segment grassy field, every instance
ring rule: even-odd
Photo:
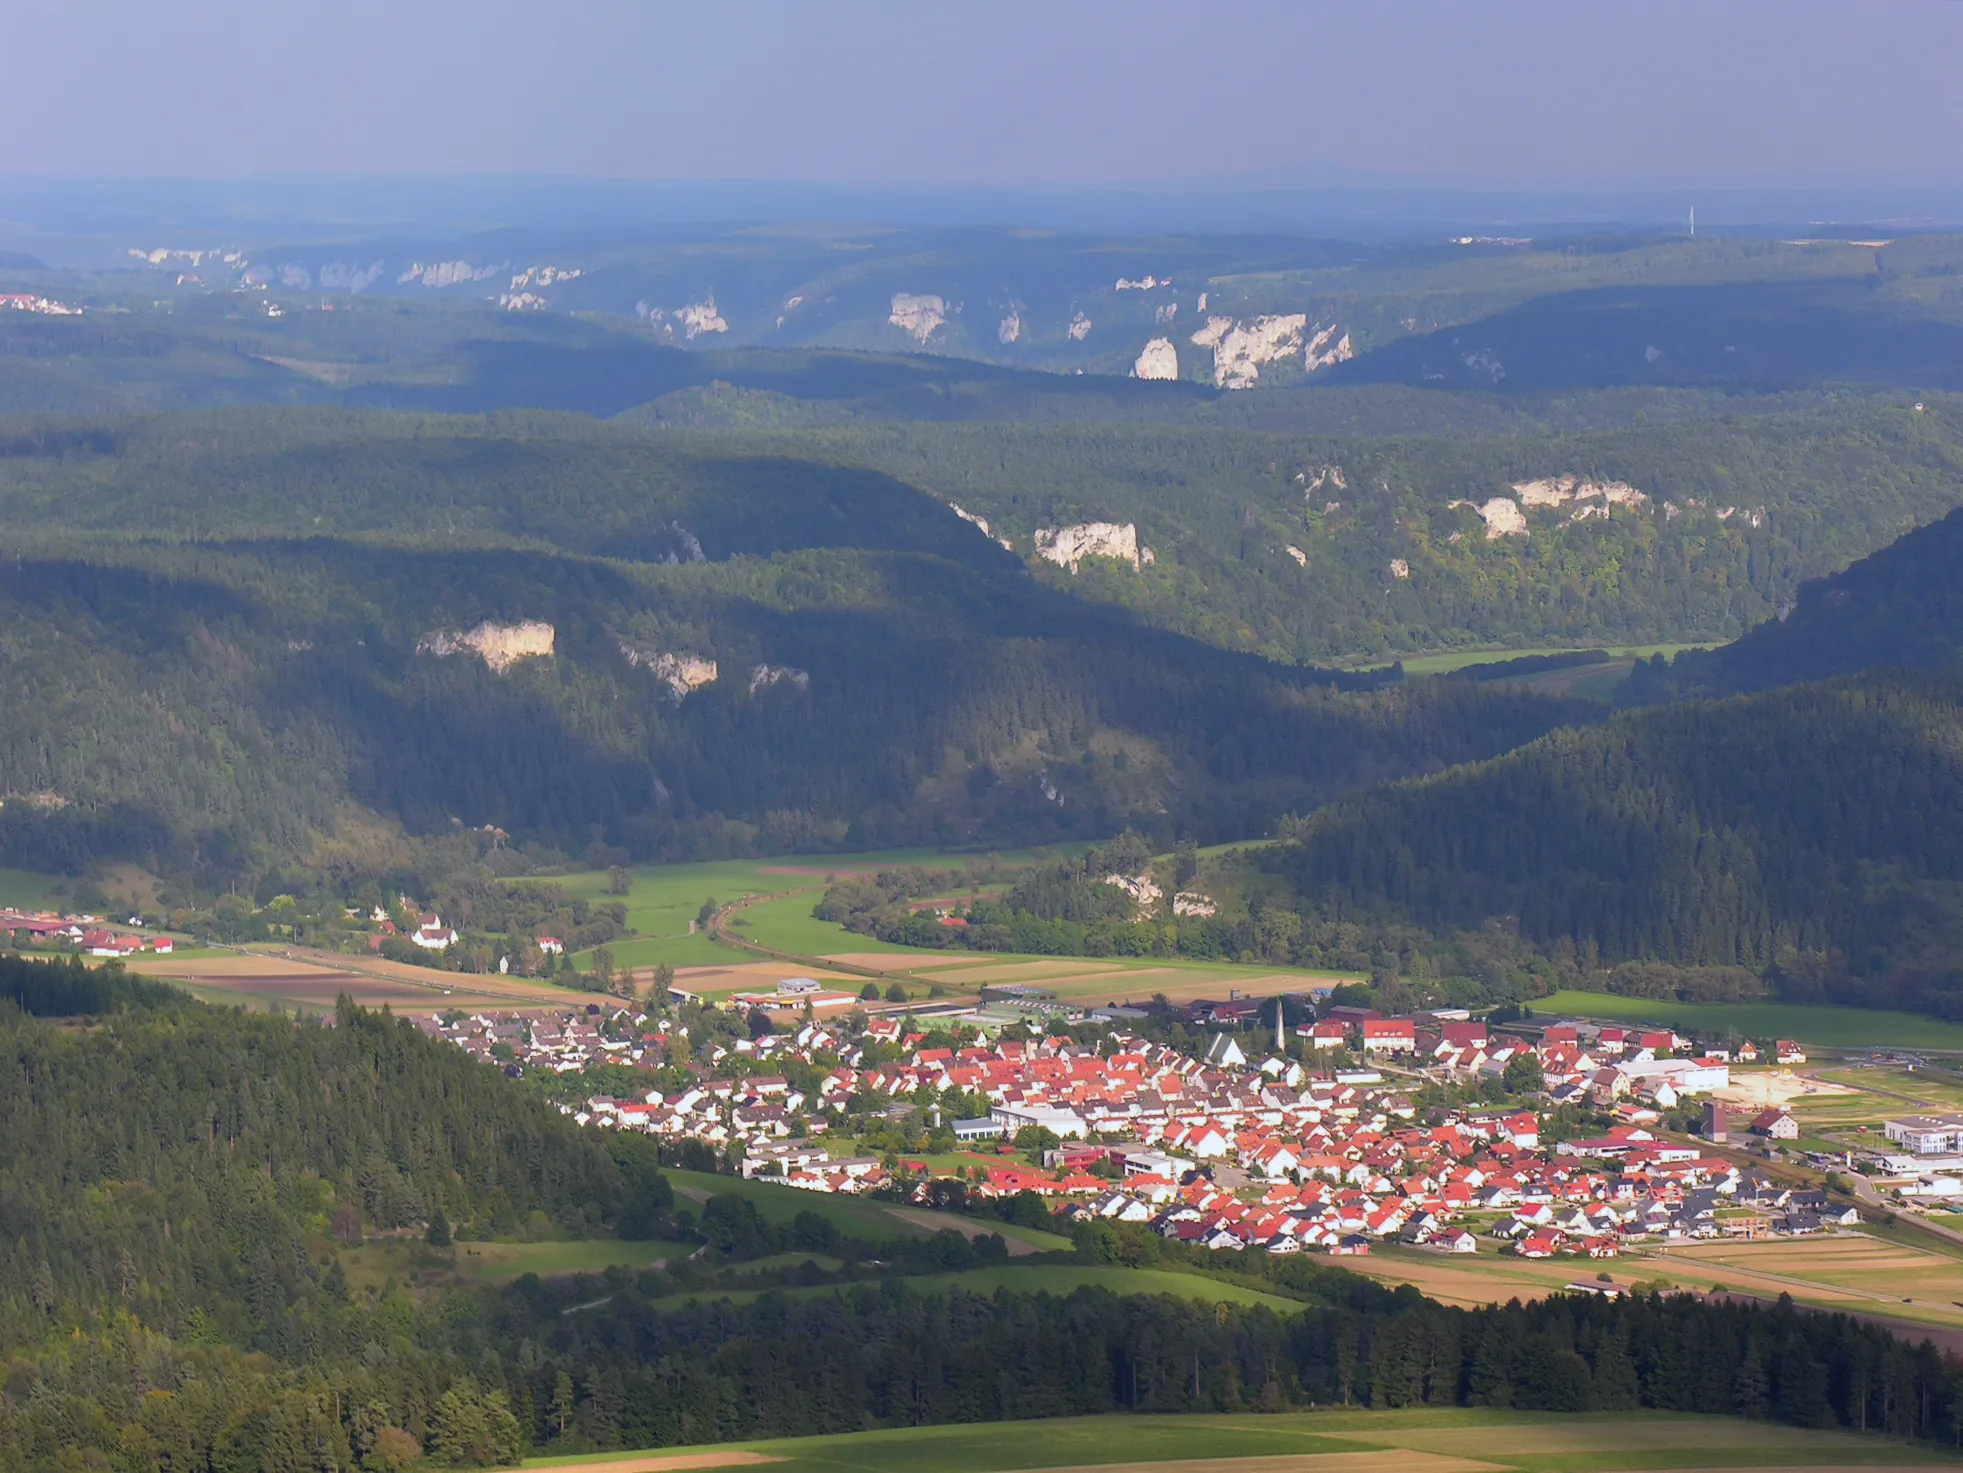
[[[745,908],[732,928],[733,933],[753,943],[784,951],[816,956],[873,953],[894,958],[892,965],[905,966],[909,957],[924,965],[943,958],[948,954],[885,943],[870,937],[850,933],[839,923],[818,920],[811,914],[823,891],[817,889],[769,900]]]
[[[679,967],[727,963],[739,953],[690,928],[707,899],[724,904],[747,897],[807,889],[813,893],[801,902],[793,900],[786,918],[810,920],[809,911],[829,876],[901,866],[952,867],[981,856],[925,848],[856,854],[804,856],[639,867],[632,870],[632,885],[626,897],[612,895],[609,871],[581,872],[540,881],[562,886],[569,895],[598,902],[626,899],[629,928],[639,936],[610,946],[618,963],[637,967],[666,962]],[[1029,863],[1069,849],[1004,851],[995,856],[1005,864]],[[807,947],[773,940],[762,942],[785,950],[813,951]],[[854,950],[876,949],[878,944],[854,937]],[[842,928],[830,927],[824,936],[844,935]]]
[[[1532,1004],[1537,1015],[1568,1014],[1620,1022],[1648,1022],[1716,1032],[1728,1027],[1755,1038],[1783,1037],[1826,1048],[1903,1047],[1921,1050],[1963,1051],[1963,1026],[1909,1013],[1841,1007],[1787,1005],[1774,1003],[1691,1004],[1564,990]]]
[[[611,1239],[527,1242],[462,1242],[447,1250],[434,1250],[418,1238],[389,1238],[335,1251],[352,1285],[358,1289],[380,1285],[392,1278],[399,1282],[437,1283],[458,1280],[480,1283],[509,1281],[530,1273],[545,1277],[583,1273],[600,1273],[611,1267],[646,1268],[661,1260],[682,1259],[697,1250],[699,1244],[661,1241],[631,1242]]]
[[[1351,979],[1351,975],[1169,959],[1087,959],[936,951],[893,945],[855,934],[811,914],[830,876],[900,865],[953,866],[970,856],[922,849],[851,855],[807,856],[638,868],[627,901],[629,927],[641,934],[609,945],[617,965],[643,969],[663,961],[682,968],[730,966],[755,956],[688,929],[708,898],[723,904],[756,896],[776,897],[745,906],[732,920],[731,933],[756,945],[787,953],[912,975],[907,990],[921,998],[937,983],[951,996],[975,996],[984,982],[1011,979],[1005,968],[1043,973],[1038,980],[1065,1001],[1083,1003],[1144,999],[1161,992],[1176,1001],[1227,993],[1268,994]],[[573,894],[597,901],[613,900],[606,872],[586,872],[552,880]],[[1008,864],[1030,863],[1069,851],[1069,847],[1001,853],[995,857]],[[756,985],[754,980],[732,980],[729,988]],[[714,981],[697,981],[714,994]]]
[[[0,868],[0,906],[28,909],[55,908],[48,895],[53,887],[61,883],[58,877],[20,869]]]
[[[660,1261],[686,1258],[700,1247],[696,1243],[604,1239],[566,1242],[553,1241],[532,1243],[474,1242],[457,1244],[454,1250],[457,1273],[478,1282],[515,1279],[531,1272],[542,1277],[580,1273],[599,1273],[615,1265],[639,1270]]]
[[[1067,1003],[1087,1004],[1147,1000],[1160,993],[1175,1001],[1224,996],[1231,990],[1246,995],[1268,995],[1357,979],[1358,974],[1301,971],[1275,967],[1171,958],[1091,958],[933,950],[892,945],[846,931],[841,924],[818,920],[810,913],[819,896],[816,891],[762,902],[744,909],[734,933],[761,946],[885,970],[908,972],[908,990],[918,996],[937,984],[950,996],[978,996],[981,986],[993,982],[1025,982],[1045,988]]]
[[[1266,1306],[1288,1315],[1304,1308],[1299,1302],[1195,1275],[1172,1271],[1108,1266],[1041,1264],[1013,1264],[943,1273],[907,1276],[904,1281],[915,1293],[930,1294],[956,1289],[989,1296],[1001,1288],[1022,1293],[1047,1293],[1064,1296],[1084,1287],[1103,1288],[1120,1295],[1161,1294],[1213,1303]],[[672,1296],[664,1305],[727,1299],[739,1303],[753,1301],[762,1291],[705,1290]],[[841,1292],[847,1286],[822,1285],[785,1288],[773,1291],[795,1297],[813,1297]]]
[[[844,1235],[877,1242],[898,1237],[927,1236],[942,1229],[994,1232],[1035,1252],[1070,1248],[1068,1238],[1041,1230],[843,1196],[803,1191],[759,1181],[669,1169],[667,1175],[678,1195],[699,1207],[713,1195],[733,1193],[751,1199],[766,1222],[789,1223],[801,1212],[812,1211],[832,1222]]]
[[[1059,1468],[1163,1469],[1171,1473],[1321,1473],[1474,1473],[1491,1468],[1556,1473],[1673,1468],[1916,1467],[1951,1464],[1938,1452],[1865,1434],[1807,1430],[1739,1419],[1647,1412],[1572,1415],[1488,1410],[1330,1411],[1283,1415],[1115,1416],[901,1429],[632,1453],[533,1459],[527,1468],[674,1469],[768,1461],[780,1473],[990,1473]]]
[[[1523,658],[1577,652],[1578,647],[1568,647],[1503,650],[1460,651],[1399,656],[1407,676],[1421,676],[1445,674],[1480,665],[1500,663]],[[1710,648],[1708,644],[1656,644],[1652,645],[1602,647],[1607,655],[1622,660],[1647,659],[1657,654],[1673,657],[1684,650]]]

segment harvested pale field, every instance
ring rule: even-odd
[[[1774,1071],[1734,1073],[1729,1088],[1713,1092],[1713,1097],[1724,1103],[1759,1109],[1788,1108],[1801,1099],[1825,1099],[1832,1096],[1857,1097],[1861,1091],[1842,1085],[1800,1076],[1783,1069]]]
[[[1594,1260],[1533,1260],[1499,1256],[1484,1244],[1477,1255],[1421,1254],[1417,1252],[1377,1255],[1346,1260],[1344,1268],[1391,1285],[1409,1283],[1427,1296],[1453,1306],[1472,1308],[1518,1298],[1527,1303],[1558,1291],[1574,1280],[1591,1278],[1604,1267]],[[1628,1278],[1630,1270],[1618,1267],[1617,1278]]]
[[[1420,1429],[1331,1431],[1323,1434],[1338,1439],[1381,1444],[1390,1440],[1417,1453],[1438,1452],[1460,1453],[1471,1457],[1624,1451],[1629,1445],[1629,1427],[1610,1420],[1565,1424],[1533,1424],[1502,1427],[1445,1427]],[[1743,1420],[1721,1422],[1716,1419],[1680,1422],[1657,1419],[1643,1422],[1642,1445],[1645,1452],[1682,1449],[1789,1448],[1838,1441],[1847,1449],[1863,1445],[1858,1440]]]
[[[1505,1465],[1436,1453],[1395,1448],[1343,1453],[1314,1453],[1169,1461],[1092,1464],[1048,1470],[1052,1473],[1128,1473],[1402,1473],[1402,1469],[1420,1473],[1501,1473]]]
[[[1046,960],[991,963],[963,970],[959,978],[963,982],[1027,982],[1039,984],[1054,978],[1093,975],[1121,975],[1122,969],[1108,964],[1103,966],[1080,958]]]
[[[1720,1282],[1729,1289],[1769,1300],[1787,1292],[1800,1302],[1879,1315],[1894,1321],[1911,1321],[1934,1329],[1963,1330],[1963,1260],[1854,1233],[1794,1241],[1770,1240],[1673,1245],[1652,1260],[1689,1287],[1706,1288]]]
[[[936,959],[944,954],[929,952],[911,952],[898,948],[887,951],[840,951],[823,953],[824,959],[842,966],[854,966],[882,972],[902,972],[926,975],[938,974],[949,966]],[[856,981],[861,984],[867,979],[860,977]]]
[[[772,991],[780,981],[790,977],[809,977],[829,985],[835,990],[856,990],[865,979],[786,962],[761,960],[718,966],[681,967],[676,970],[676,985],[688,991],[721,994],[743,991]],[[651,980],[652,968],[637,969],[636,978],[646,975]]]
[[[453,1007],[537,1008],[570,1006],[584,999],[581,993],[535,982],[492,975],[449,973],[367,957],[356,958],[314,951],[245,952],[213,957],[160,958],[142,963],[142,974],[179,983],[211,1001],[231,997],[240,1001],[332,1008],[341,993],[371,1008],[386,1005],[403,1012],[432,1012]]]

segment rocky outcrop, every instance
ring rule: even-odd
[[[509,289],[515,293],[534,286],[547,289],[556,283],[576,279],[584,274],[583,268],[563,268],[549,263],[530,266],[512,275]]]
[[[703,301],[683,306],[672,311],[654,306],[645,301],[637,302],[635,308],[636,316],[669,338],[674,337],[676,326],[680,327],[686,339],[693,340],[706,333],[727,333],[730,325],[721,315],[713,294]]]
[[[686,652],[650,651],[622,641],[619,646],[623,656],[631,666],[646,669],[666,690],[671,700],[678,704],[690,693],[719,679],[717,661]]]
[[[925,345],[945,324],[948,313],[948,305],[942,296],[930,294],[895,293],[890,302],[889,323],[906,333],[921,345]]]
[[[1636,509],[1647,505],[1651,499],[1649,495],[1620,480],[1594,480],[1568,475],[1512,483],[1511,488],[1524,507],[1556,508],[1569,503],[1594,501],[1606,505],[1621,505]]]
[[[1525,514],[1519,503],[1508,497],[1494,497],[1480,505],[1466,500],[1456,500],[1449,503],[1450,508],[1471,507],[1478,512],[1485,524],[1487,540],[1495,540],[1504,536],[1528,536],[1529,532]]]
[[[686,339],[692,340],[706,333],[727,333],[729,325],[719,312],[715,299],[712,295],[704,301],[684,306],[675,313],[676,320],[682,325]]]
[[[1218,906],[1212,898],[1196,890],[1178,892],[1173,898],[1173,913],[1176,917],[1209,918],[1217,914]]]
[[[1113,873],[1104,877],[1102,883],[1124,890],[1132,899],[1134,917],[1152,912],[1162,900],[1163,892],[1149,874],[1127,876]]]
[[[1304,371],[1311,373],[1356,356],[1350,335],[1335,324],[1310,326],[1306,313],[1262,315],[1243,324],[1233,317],[1215,315],[1191,335],[1191,343],[1214,352],[1214,385],[1228,389],[1249,389],[1259,380],[1262,367],[1301,355]]]
[[[486,621],[465,632],[439,630],[424,636],[416,646],[417,653],[441,657],[474,654],[482,658],[492,671],[502,674],[521,659],[553,656],[557,634],[553,625],[540,621],[525,621],[509,625]]]
[[[998,339],[1001,344],[1008,345],[1018,342],[1022,335],[1021,303],[1011,303],[1006,314],[998,325]]]
[[[417,261],[397,277],[398,284],[403,286],[417,281],[425,287],[437,289],[480,281],[510,271],[509,264],[475,266],[464,259],[426,264]]]
[[[979,529],[984,535],[988,535],[1006,550],[1012,547],[1010,539],[996,535],[986,519],[969,511],[958,504],[950,502],[948,507],[957,517]]]
[[[750,674],[749,690],[752,697],[782,683],[787,683],[800,692],[809,692],[812,679],[807,671],[786,666],[766,664],[755,665]]]
[[[1304,368],[1310,373],[1353,359],[1355,352],[1349,332],[1342,332],[1338,337],[1339,329],[1335,324],[1327,327],[1319,326],[1304,347]]]
[[[364,268],[348,262],[330,262],[320,268],[317,278],[321,290],[361,292],[381,278],[384,270],[383,262],[377,259]]]
[[[1297,482],[1304,485],[1305,501],[1312,502],[1318,493],[1326,491],[1347,491],[1347,483],[1344,471],[1339,465],[1326,464],[1316,468],[1313,472],[1308,471],[1298,472],[1295,478]]]
[[[1071,340],[1082,342],[1089,334],[1092,327],[1092,322],[1085,313],[1080,310],[1075,313],[1072,320],[1067,329],[1067,334]]]
[[[1038,556],[1075,572],[1084,557],[1106,557],[1128,562],[1135,570],[1155,561],[1152,550],[1140,547],[1135,524],[1093,522],[1051,529],[1039,529],[1035,535],[1035,549]]]
[[[1189,339],[1194,345],[1211,350],[1214,356],[1214,382],[1217,388],[1248,389],[1258,381],[1262,367],[1302,352],[1308,317],[1300,313],[1260,316],[1243,326],[1230,316],[1212,316]]]
[[[1142,380],[1174,381],[1180,376],[1176,347],[1169,338],[1161,337],[1148,341],[1133,365],[1132,376]]]

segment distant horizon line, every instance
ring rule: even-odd
[[[1179,179],[1141,179],[920,182],[846,178],[806,179],[761,175],[642,175],[516,172],[487,170],[292,170],[202,174],[49,172],[0,169],[0,183],[89,187],[196,187],[304,184],[396,186],[429,183],[569,188],[774,190],[928,197],[965,194],[1058,196],[1087,192],[1124,195],[1289,195],[1325,192],[1422,195],[1641,196],[1700,193],[1742,195],[1910,190],[1963,191],[1963,174],[1865,173],[1861,175],[1655,176],[1512,178],[1404,173],[1333,166],[1309,166]]]

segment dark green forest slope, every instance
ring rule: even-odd
[[[105,1331],[120,1313],[178,1339],[208,1338],[289,1358],[311,1338],[330,1297],[307,1250],[343,1207],[376,1230],[423,1223],[436,1212],[513,1231],[540,1211],[577,1236],[613,1223],[623,1209],[622,1174],[600,1139],[484,1065],[385,1016],[344,1009],[332,1027],[150,999],[137,986],[132,1007],[110,1012],[101,1026],[79,1031],[36,1023],[0,1005],[0,1342],[10,1349],[37,1344],[50,1321]],[[24,999],[53,1016],[102,1005],[87,974],[73,979],[74,1000],[49,997],[40,969],[59,982],[66,967],[0,958],[0,973],[40,983],[43,995]],[[15,978],[0,974],[2,999]]]
[[[1805,582],[1779,614],[1730,644],[1711,651],[1686,651],[1671,662],[1653,661],[1635,671],[1623,694],[1630,702],[1757,690],[1876,667],[1937,668],[1963,658],[1963,513],[1953,513],[1835,574]]]
[[[1128,824],[1211,839],[1249,835],[1346,791],[1495,754],[1599,709],[1496,686],[1339,676],[1213,646],[1298,658],[1438,645],[1719,637],[1768,616],[1808,572],[1833,567],[1950,508],[1963,483],[1952,409],[1854,405],[1828,416],[1764,417],[1567,436],[1373,441],[1104,428],[893,429],[785,437],[649,431],[569,416],[402,417],[323,409],[9,422],[0,439],[0,594],[10,633],[0,648],[0,852],[11,863],[70,871],[114,857],[221,888],[293,863],[383,874],[408,862],[400,837],[499,828],[536,856],[683,856],[786,848],[1107,836]],[[1575,521],[1573,502],[1521,511],[1527,535],[1490,538],[1471,501],[1565,474],[1647,488],[1648,500]],[[1034,532],[1079,518],[1133,520],[1156,557],[1147,567],[1088,557],[1074,574],[1032,555]],[[943,498],[989,517],[1009,550],[955,515]]]
[[[1747,969],[1789,999],[1909,1007],[1963,1017],[1963,888],[1963,673],[1876,673],[1744,697],[1632,711],[1594,729],[1561,731],[1498,759],[1350,799],[1314,815],[1272,865],[1288,877],[1307,919],[1408,924],[1435,935],[1501,925],[1543,954],[1577,959],[1584,970],[1628,960]]]
[[[33,427],[0,462],[0,525],[12,556],[0,569],[8,637],[0,649],[0,850],[11,863],[70,871],[112,857],[219,889],[294,863],[384,875],[410,860],[395,831],[427,836],[496,827],[523,855],[681,856],[772,848],[1095,836],[1137,822],[1225,836],[1261,832],[1278,816],[1367,784],[1505,750],[1591,708],[1505,690],[1388,684],[1226,654],[1052,589],[936,501],[878,473],[767,456],[703,455],[581,421],[373,419],[332,412]]]

